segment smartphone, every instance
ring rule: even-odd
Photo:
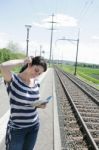
[[[52,96],[48,96],[45,100],[45,101],[41,103],[44,104],[50,103],[49,102],[52,98]]]
[[[50,97],[47,97],[46,101],[49,102],[52,98],[52,96],[48,96]]]

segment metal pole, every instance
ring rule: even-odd
[[[26,56],[28,56],[28,48],[29,36],[29,28],[27,28],[27,40],[26,38],[27,45]]]
[[[74,75],[76,75],[77,71],[77,67],[78,57],[78,52],[79,42],[79,38],[80,30],[78,33],[77,46],[76,56],[75,67]]]
[[[36,58],[36,54],[37,50],[35,48],[35,56]]]
[[[77,69],[77,61],[78,55],[78,51],[79,39],[77,41],[77,48],[76,55],[75,68],[74,75],[76,75]]]
[[[53,20],[54,14],[52,14],[52,23],[51,21],[52,25],[51,30],[51,34],[50,47],[50,53],[49,62],[49,66],[50,66],[52,54],[52,46],[53,34],[53,22],[54,24]]]
[[[29,25],[25,25],[26,29],[27,27],[27,32],[26,45],[27,45],[26,48],[27,46],[26,51],[26,55],[28,58],[28,49],[29,37],[29,29],[33,26]]]
[[[42,45],[40,45],[40,55],[41,57],[42,49]]]

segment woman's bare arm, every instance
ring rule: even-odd
[[[15,66],[19,66],[23,64],[24,64],[24,60],[20,59],[15,59],[17,60],[10,60],[5,62],[1,64],[0,63],[0,67],[1,73],[4,78],[4,80],[8,82],[11,81],[11,76],[12,78],[11,71]]]

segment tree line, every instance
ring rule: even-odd
[[[7,48],[3,48],[1,49],[0,50],[0,63],[13,59],[20,59],[25,57],[25,53],[24,55],[21,51],[20,53],[18,52],[14,52]]]
[[[80,67],[83,67],[94,68],[98,69],[99,67],[99,65],[98,64],[94,64],[82,63],[78,63],[79,68]]]

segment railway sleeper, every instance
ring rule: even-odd
[[[83,118],[83,116],[92,117],[99,117],[99,113],[95,113],[87,112],[80,112],[80,113],[82,116]]]
[[[99,118],[97,117],[83,117],[83,119],[86,123],[87,121],[93,123],[91,122],[95,123],[93,122],[99,123]]]
[[[99,110],[97,109],[89,109],[83,108],[79,108],[77,109],[81,112],[87,112],[98,113],[99,115]],[[86,107],[86,106],[85,105],[85,107]]]

